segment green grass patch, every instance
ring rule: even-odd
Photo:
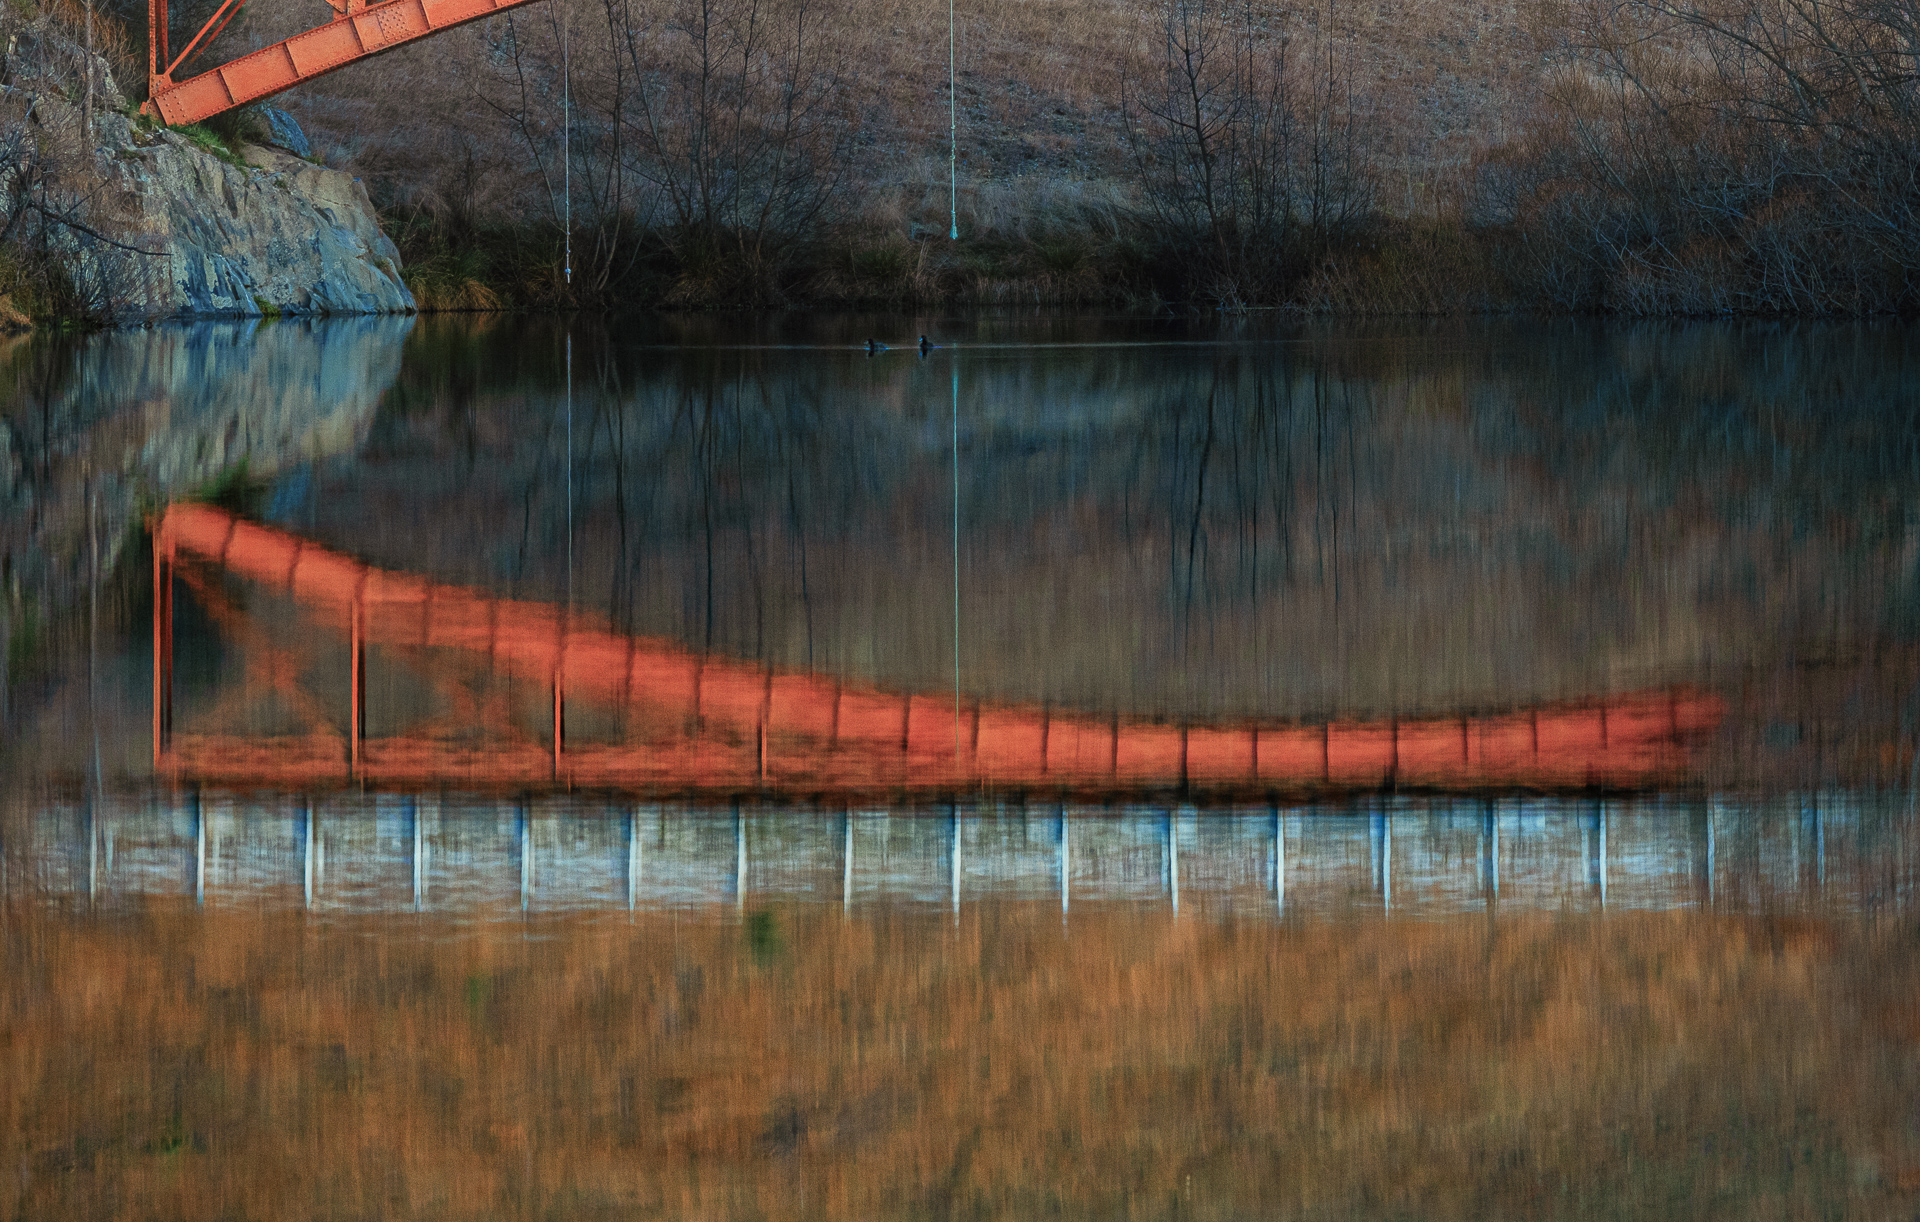
[[[202,124],[189,124],[171,129],[190,141],[194,146],[224,162],[242,170],[248,169],[248,165],[235,146],[231,146],[221,134]]]
[[[39,651],[43,635],[41,619],[38,609],[31,602],[22,606],[7,641],[7,672],[11,679],[18,679],[26,670]]]
[[[265,507],[268,482],[251,474],[248,460],[244,458],[228,466],[190,491],[183,499],[211,505],[244,517],[258,517]]]
[[[757,910],[748,915],[745,931],[747,943],[757,965],[766,966],[779,956],[784,948],[783,940],[775,914],[767,910]]]

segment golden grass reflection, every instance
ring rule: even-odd
[[[1703,914],[1469,916],[1436,922],[1282,923],[1185,919],[1137,906],[1088,905],[1066,922],[1046,903],[977,903],[961,915],[883,906],[847,920],[830,905],[778,904],[705,918],[663,911],[471,925],[433,918],[309,918],[152,900],[90,918],[20,901],[5,908],[1,1119],[16,1170],[0,1193],[12,1217],[700,1218],[1131,1217],[1907,1217],[1920,1200],[1920,1015],[1911,992],[1920,946],[1911,916],[1866,921]]]

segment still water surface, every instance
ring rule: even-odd
[[[15,667],[7,711],[0,869],[9,1216],[644,1217],[1902,1217],[1920,1205],[1920,958],[1912,749],[1920,715],[1920,358],[1906,326],[1213,326],[1130,320],[823,318],[582,326],[440,319],[161,330],[10,348],[10,642],[38,599],[47,669]],[[368,627],[358,688],[349,620],[280,586],[195,560],[173,590],[171,732],[315,763],[282,790],[234,789],[154,757],[155,630],[147,554],[99,526],[133,490],[199,491],[327,553],[769,676],[1001,708],[1179,733],[1182,772],[1093,803],[1068,782],[922,797],[773,783],[763,718],[759,782],[731,796],[672,779],[585,793],[563,783],[554,683]],[[1455,772],[1417,786],[1294,778],[1226,801],[1183,789],[1189,728],[1393,727],[1475,725],[1578,714],[1649,693],[1685,693],[1716,720],[1665,745],[1657,785],[1514,789]],[[629,706],[578,699],[564,714],[577,749],[665,751],[663,732]],[[370,782],[351,756],[357,690],[367,753],[404,743],[428,771],[407,785]],[[474,787],[476,753],[546,752],[558,783]],[[692,760],[721,740],[698,703],[674,742]],[[111,540],[98,586],[78,544],[90,530]]]

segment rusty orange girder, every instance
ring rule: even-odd
[[[235,107],[255,102],[337,69],[438,32],[532,2],[528,0],[386,0],[370,4],[362,0],[329,0],[335,11],[331,21],[176,83],[173,75],[202,52],[238,13],[247,0],[227,0],[178,55],[170,55],[167,0],[149,0],[149,99],[141,109],[171,126],[198,122]]]

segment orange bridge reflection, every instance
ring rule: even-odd
[[[1278,794],[1394,786],[1413,788],[1643,789],[1688,781],[1691,747],[1718,727],[1725,706],[1717,696],[1677,688],[1497,715],[1315,724],[1273,722],[1169,723],[961,699],[957,718],[953,693],[897,693],[698,654],[663,640],[631,637],[557,605],[503,598],[372,567],[294,536],[203,505],[174,505],[156,522],[154,537],[154,758],[156,770],[179,781],[306,787],[351,783],[489,788],[560,785],[689,794],[757,791],[801,795],[970,791],[989,787],[1117,794],[1181,790]],[[250,693],[266,687],[303,728],[282,734],[176,730],[173,724],[173,591],[176,578],[188,585],[220,629],[243,645],[248,679],[202,720],[217,723]],[[218,569],[288,595],[305,615],[348,642],[345,711],[302,685],[313,659],[272,640],[222,593]],[[389,737],[366,734],[367,649],[398,657],[454,711]],[[538,685],[553,707],[544,735],[513,730],[510,719],[475,702],[461,680],[475,673]],[[604,721],[608,712],[623,729],[613,740],[571,741],[569,719]]]

